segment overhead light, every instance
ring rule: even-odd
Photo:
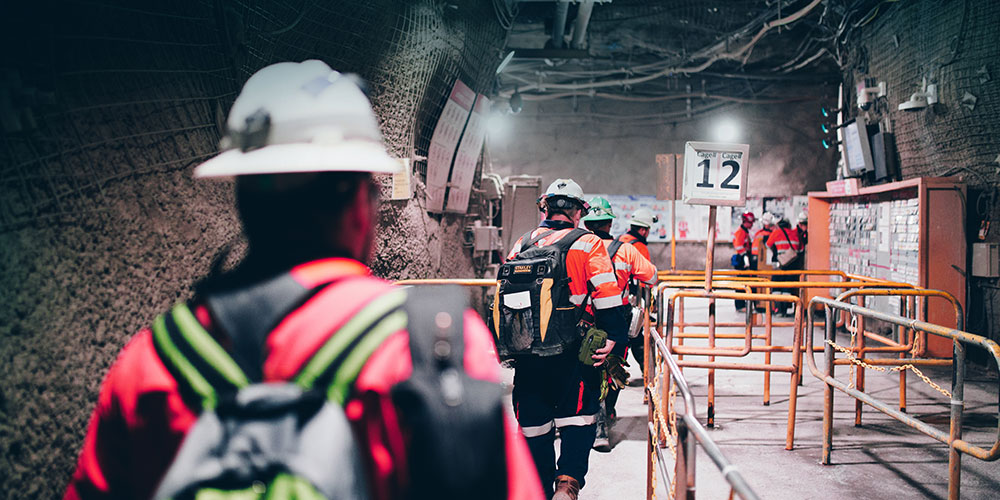
[[[830,148],[838,145],[841,144],[841,141],[832,140],[828,139],[823,139],[821,142],[824,148],[826,149],[830,149]]]
[[[501,62],[497,68],[495,73],[498,75],[501,73],[512,60],[515,54],[515,51],[510,51],[504,58]]]
[[[824,106],[825,107],[821,107],[821,112],[824,117],[829,117],[832,115],[841,111],[841,108],[831,109]]]
[[[738,124],[733,119],[725,119],[722,121],[718,122],[715,126],[713,134],[716,141],[723,142],[733,142],[739,139],[740,131]]]
[[[938,102],[937,84],[927,84],[925,77],[922,83],[921,91],[912,94],[909,100],[898,105],[898,110],[910,111],[922,109],[934,104]]]

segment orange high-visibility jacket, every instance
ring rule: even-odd
[[[751,254],[759,257],[759,250],[761,245],[766,243],[773,229],[774,228],[763,228],[755,234],[753,240]]]
[[[655,285],[657,281],[657,270],[655,266],[639,252],[639,250],[631,244],[623,243],[618,249],[612,260],[617,277],[618,285],[623,291],[627,288],[629,280],[633,278],[650,285]],[[614,241],[609,239],[602,239],[606,249]],[[623,303],[628,303],[627,297],[623,297]]]
[[[628,243],[634,246],[646,260],[651,261],[650,253],[647,244],[634,235],[630,233],[623,233],[620,237],[623,242]]]
[[[622,292],[605,246],[598,236],[591,233],[578,238],[566,253],[566,272],[570,280],[570,301],[577,306],[583,305],[588,295],[591,296],[593,307],[597,310],[623,306],[621,298]],[[560,240],[570,232],[573,228],[555,229],[546,237],[535,243],[536,246],[548,246]],[[522,238],[517,240],[507,258],[512,259],[518,254],[523,243]],[[551,228],[540,227],[531,232],[530,238],[534,238]]]
[[[778,227],[773,230],[767,240],[766,245],[773,248],[778,252],[791,248],[796,251],[802,251],[804,248],[795,229],[785,229]]]
[[[741,226],[734,233],[733,245],[735,253],[740,254],[747,254],[750,250],[749,246],[751,242],[748,230]]]

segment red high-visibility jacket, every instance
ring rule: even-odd
[[[131,339],[112,366],[103,383],[75,471],[64,499],[150,498],[198,415],[183,402],[177,383],[156,354],[150,329],[144,329]],[[298,309],[287,315],[267,338],[263,370],[265,382],[290,380],[328,337],[371,300],[394,289],[390,283],[371,276],[369,269],[357,261],[334,257],[294,267],[292,277],[306,288],[333,281]],[[407,333],[404,328],[388,337],[366,362],[355,382],[351,397],[345,403],[344,410],[355,432],[367,470],[373,499],[404,498],[405,492],[406,437],[400,427],[389,389],[410,376],[412,369]],[[525,441],[512,418],[505,419],[508,499],[544,499],[541,485]],[[499,381],[499,365],[487,327],[475,313],[467,309],[464,320],[465,369],[472,378]],[[208,308],[195,302],[194,315],[208,331],[216,335]]]
[[[641,240],[633,234],[626,232],[620,238],[624,243],[628,243],[634,246],[642,255],[646,260],[651,261],[650,253],[648,247],[647,243]]]

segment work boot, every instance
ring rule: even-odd
[[[608,432],[607,418],[605,409],[602,404],[602,409],[598,412],[596,422],[596,434],[593,449],[599,452],[611,452],[611,447]]]
[[[577,500],[578,498],[580,487],[579,482],[575,479],[566,475],[561,475],[556,477],[556,487],[552,500]]]

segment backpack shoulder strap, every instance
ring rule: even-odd
[[[554,229],[549,229],[548,231],[544,231],[534,238],[531,238],[531,235],[534,230],[529,231],[523,235],[521,239],[522,243],[519,253],[523,252],[539,241],[540,241],[550,234],[556,230]]]
[[[620,237],[614,239],[607,249],[612,262],[615,256],[620,248],[624,243],[621,241]]]
[[[190,402],[203,410],[214,410],[223,394],[231,393],[250,384],[249,379],[223,347],[204,329],[186,304],[179,304],[170,311],[157,317],[152,326],[153,343],[159,357],[178,383],[181,394]]]
[[[406,289],[396,288],[373,299],[336,331],[328,339],[303,365],[293,381],[305,390],[317,389],[325,390],[328,399],[341,405],[347,399],[353,384],[365,363],[374,351],[392,334],[407,326],[407,315],[403,307],[407,299]]]
[[[410,350],[414,370],[429,368],[436,362],[441,369],[448,367],[464,370],[464,340],[463,336],[465,304],[468,299],[464,291],[457,286],[420,287],[421,294],[410,292],[405,307],[407,313]]]
[[[589,234],[594,234],[587,230],[576,227],[552,245],[559,247],[564,255],[572,245],[574,243],[583,236]]]

